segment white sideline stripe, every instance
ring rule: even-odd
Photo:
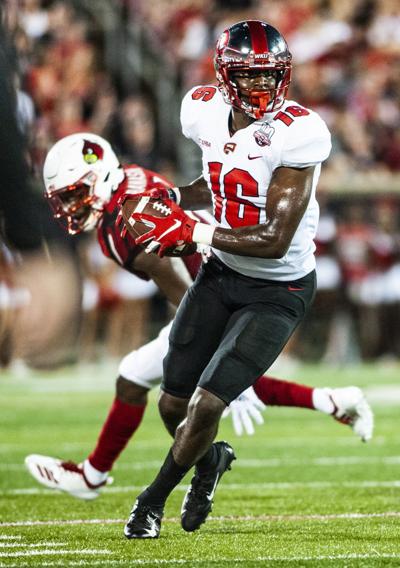
[[[244,516],[217,516],[219,517],[210,516],[206,522],[213,521],[219,522],[228,521],[248,521],[252,522],[259,521],[291,521],[314,520],[321,520],[321,521],[342,519],[347,520],[377,518],[400,518],[400,511],[390,511],[379,513],[353,513],[331,514],[281,515],[262,515],[254,516],[250,515]],[[77,525],[116,524],[125,524],[127,519],[70,519],[72,520],[27,521],[5,522],[0,523],[0,527],[55,526]],[[167,517],[162,521],[175,523],[180,522],[180,518],[176,517]]]
[[[22,539],[22,536],[20,535],[14,535],[16,536],[8,535],[0,535],[0,540],[18,540]]]
[[[276,556],[264,556],[253,558],[222,558],[218,559],[214,558],[196,559],[141,559],[131,558],[132,565],[178,565],[213,564],[225,562],[230,564],[234,563],[253,563],[258,562],[262,563],[269,562],[302,562],[327,560],[380,559],[400,559],[400,554],[392,553],[378,553],[374,554],[368,553],[352,553],[348,554],[308,556]],[[127,560],[99,560],[91,559],[93,560],[67,561],[63,560],[59,561],[42,562],[40,567],[47,567],[62,566],[60,567],[73,566],[118,565],[127,566]],[[0,568],[23,568],[32,566],[32,564],[25,563],[11,564],[0,563]]]
[[[351,482],[326,482],[322,481],[308,482],[275,482],[253,483],[225,483],[221,486],[221,490],[227,490],[231,491],[238,490],[249,490],[256,489],[263,490],[286,489],[296,489],[300,488],[317,489],[341,487],[350,488],[400,488],[400,480],[393,480],[391,481],[373,481]],[[52,495],[56,497],[60,497],[60,491],[53,489],[44,489],[36,488],[25,488],[0,491],[0,495]],[[130,493],[136,491],[142,491],[146,485],[130,485],[128,486],[105,487],[103,490],[104,494],[119,494]],[[181,491],[187,491],[187,485],[180,485],[174,490]]]
[[[34,544],[30,544],[22,542],[17,542],[19,543],[0,543],[0,548],[22,548],[20,547],[29,548],[38,548],[47,546],[48,547],[58,547],[67,546],[67,543],[63,542],[45,542]]]
[[[400,455],[393,456],[337,456],[335,457],[325,456],[307,459],[286,458],[252,459],[242,459],[235,462],[235,468],[281,467],[286,466],[339,466],[373,464],[400,465]],[[161,464],[160,460],[151,460],[144,462],[137,462],[130,464],[117,464],[114,471],[128,471],[143,470],[159,468]],[[25,471],[26,469],[23,463],[16,463],[4,464],[0,464],[0,471],[14,470],[15,471]]]
[[[18,552],[0,553],[0,558],[10,558],[15,557],[36,556],[63,555],[76,555],[108,555],[112,552],[108,550],[85,549],[79,550],[75,549],[71,550],[65,549],[53,550],[49,549],[45,549],[40,551],[34,550]]]

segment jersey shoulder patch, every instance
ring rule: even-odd
[[[217,100],[221,93],[215,85],[194,86],[184,97],[182,101],[180,117],[182,130],[185,137],[190,138],[196,141],[197,125],[200,116]]]
[[[331,136],[326,124],[320,116],[315,112],[299,105],[293,101],[287,101],[283,109],[277,113],[274,120],[280,120],[286,127],[284,130],[284,138],[281,155],[281,165],[291,167],[305,167],[311,165],[315,165],[322,162],[328,158],[331,148]]]

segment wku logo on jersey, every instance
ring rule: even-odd
[[[228,153],[234,152],[235,149],[237,145],[238,144],[229,142],[224,145],[224,149],[223,149],[225,154],[230,154]]]

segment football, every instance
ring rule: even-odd
[[[122,217],[127,230],[134,239],[150,231],[153,226],[152,224],[147,224],[143,222],[134,220],[131,216],[134,212],[146,213],[158,217],[165,217],[169,211],[167,207],[163,204],[161,200],[149,197],[137,197],[134,195],[131,197],[125,200],[122,206]]]
[[[165,217],[170,213],[170,209],[162,200],[145,196],[137,196],[133,195],[125,200],[121,207],[122,217],[127,230],[134,239],[150,231],[154,226],[150,223],[148,224],[141,221],[136,221],[130,216],[135,212],[145,213],[160,218]],[[196,252],[197,247],[195,243],[185,244],[170,248],[165,251],[165,256],[184,256],[192,254]],[[147,244],[137,245],[146,248]]]

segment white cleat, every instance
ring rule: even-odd
[[[350,426],[353,430],[355,434],[359,436],[363,442],[367,442],[372,438],[374,425],[374,418],[373,413],[363,393],[360,388],[351,385],[350,387],[327,389],[326,390],[334,406],[334,410],[332,414],[335,419]]]
[[[109,477],[101,483],[97,485],[93,485],[88,482],[84,473],[82,464],[77,464],[73,462],[66,462],[59,459],[47,456],[33,454],[25,457],[25,464],[30,474],[41,484],[48,488],[63,491],[77,498],[87,500],[92,500],[98,497],[102,487],[113,482],[113,478]]]

